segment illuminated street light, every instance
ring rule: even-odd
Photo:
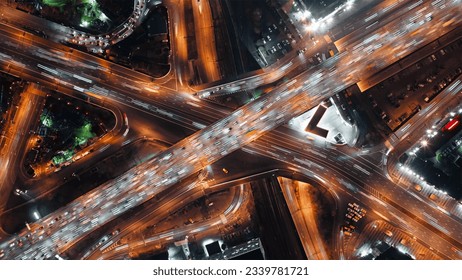
[[[34,211],[33,214],[36,220],[39,220],[40,218],[39,213],[36,211]]]
[[[345,5],[345,10],[350,10],[352,7],[354,3],[354,0],[348,0],[346,4]]]

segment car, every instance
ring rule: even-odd
[[[319,53],[315,56],[317,60],[319,63],[322,63],[322,59]]]

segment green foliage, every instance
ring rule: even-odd
[[[43,4],[48,6],[62,8],[68,4],[69,3],[74,1],[71,0],[42,0],[42,2]]]
[[[96,0],[82,0],[78,1],[79,5],[78,10],[81,15],[80,21],[82,26],[87,26],[91,24],[98,19],[102,19],[106,18],[100,9],[99,5]],[[63,11],[63,9],[67,4],[72,5],[72,8],[75,8],[76,2],[75,0],[42,0],[42,3],[47,6],[59,8]]]
[[[53,164],[58,165],[63,163],[64,162],[71,160],[75,153],[74,152],[75,147],[85,144],[88,140],[94,137],[95,137],[95,135],[92,131],[92,127],[91,123],[87,122],[82,126],[75,131],[74,146],[68,149],[53,157],[52,160]]]
[[[81,14],[81,22],[84,23],[91,23],[100,17],[102,13],[99,7],[99,4],[94,0],[83,0],[81,1],[82,5],[79,9],[79,11]]]
[[[74,154],[73,148],[68,150],[64,151],[60,154],[59,154],[52,158],[53,164],[58,165],[62,163],[71,159]]]
[[[85,144],[88,140],[89,139],[94,137],[95,135],[96,134],[92,133],[92,128],[91,123],[87,122],[81,127],[76,130],[75,135],[75,146]]]
[[[42,124],[43,125],[48,128],[51,128],[53,124],[52,117],[47,114],[43,114],[40,116],[40,120]]]

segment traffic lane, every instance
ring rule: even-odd
[[[314,171],[318,174],[324,174],[324,176],[320,179],[324,180],[328,178],[333,178],[330,172],[333,170],[344,173],[343,176],[335,176],[341,178],[346,178],[350,181],[359,181],[358,187],[362,185],[365,186],[371,183],[375,183],[375,188],[379,189],[378,186],[384,186],[383,189],[385,190],[395,185],[387,181],[378,182],[375,180],[371,181],[369,180],[370,176],[366,174],[362,174],[351,170],[346,171],[344,168],[344,161],[337,166],[324,162],[322,166],[329,166],[331,169],[326,169],[322,168],[314,169],[316,165],[312,162],[316,159],[314,158],[312,159],[313,161],[306,160],[302,161],[294,161],[292,157],[285,160],[292,164],[301,165]],[[396,194],[397,198],[397,204],[402,205],[408,205],[412,202],[416,202],[411,197],[400,194]],[[273,156],[276,150],[270,151],[266,145],[264,148],[259,148],[260,154]],[[418,205],[413,209],[409,212],[415,213],[420,211],[422,205]],[[449,236],[456,239],[461,240],[460,234],[452,234]],[[448,250],[446,250],[446,254],[450,254]],[[398,187],[397,190],[401,190]],[[287,143],[285,146],[288,147]],[[386,203],[379,201],[384,204]],[[394,196],[390,196],[394,198]],[[403,216],[402,214],[399,216]],[[284,141],[288,142],[287,140]]]
[[[217,216],[216,218],[210,219],[185,226],[176,227],[170,231],[155,233],[154,236],[148,237],[144,237],[143,240],[135,240],[130,243],[130,250],[137,246],[142,247],[148,245],[145,243],[160,242],[166,244],[170,244],[180,239],[174,237],[174,236],[181,237],[186,235],[181,235],[180,231],[186,231],[192,239],[192,235],[196,235],[202,231],[205,235],[213,223],[216,227],[216,221],[223,223],[221,217]],[[152,207],[152,213],[149,213],[139,220],[143,226],[150,224],[156,223],[163,219],[173,211],[175,211],[203,196],[203,192],[196,192],[192,193],[191,191],[180,196],[168,195],[170,196],[163,198],[169,200],[166,202],[162,202],[163,199],[159,200],[160,207]],[[124,243],[117,242],[118,245],[109,250],[101,250],[85,257],[89,259],[113,259],[115,254],[128,253],[129,247],[124,247]],[[240,207],[241,198],[248,193],[248,190],[237,187],[236,191],[230,192],[232,196],[231,202],[227,207],[232,209],[236,209]],[[132,230],[136,228],[134,221],[129,221],[127,226],[123,231],[126,235],[130,234]],[[233,220],[231,216],[227,215],[228,219]],[[232,190],[236,190],[233,186]],[[150,211],[142,211],[146,213]]]
[[[22,155],[24,147],[26,146],[26,140],[29,136],[28,132],[30,127],[35,124],[41,111],[37,109],[41,103],[42,104],[44,94],[41,94],[39,89],[34,85],[29,85],[21,95],[21,99],[12,123],[5,128],[7,132],[6,137],[6,143],[2,150],[2,160],[3,166],[0,173],[1,178],[0,183],[0,189],[2,189],[2,193],[9,194],[14,186],[15,179],[18,173],[18,169],[22,156],[17,156],[20,154]],[[4,210],[10,195],[4,195],[0,200],[0,209]]]
[[[326,249],[319,232],[315,216],[313,212],[314,208],[312,205],[311,199],[307,193],[306,193],[308,185],[299,181],[293,181],[286,178],[278,178],[279,183],[284,195],[285,199],[286,200],[299,236],[305,250],[305,253],[309,259],[314,259],[327,260],[328,257]]]
[[[165,171],[167,168],[167,172],[163,173],[166,175],[160,177],[158,181],[162,180],[161,184],[157,183],[154,184],[159,188],[163,187],[164,188],[168,187],[171,183],[177,182],[178,178],[169,178],[169,173],[173,171],[173,169],[169,168],[173,166],[173,162],[169,162],[163,166]],[[147,174],[147,170],[143,174],[148,175],[147,179],[152,180],[152,177],[155,175],[156,171],[161,171],[155,169],[160,167],[159,166],[151,163],[152,162],[148,162],[149,166],[154,166],[152,173],[153,174]],[[179,171],[185,170],[183,174],[189,174],[194,170],[198,168],[199,167],[195,167],[191,170],[188,170],[186,167]],[[131,201],[130,198],[126,200],[127,205],[126,203],[123,208],[128,208],[132,207],[131,204],[127,204]],[[99,189],[98,192],[104,191],[105,190],[108,186],[108,184],[105,184],[106,188],[104,186]],[[181,167],[175,169],[178,170],[182,168],[180,163],[178,162],[177,161],[176,165]],[[180,147],[183,145],[186,146],[189,146],[184,144],[180,142],[180,143],[175,146]],[[83,199],[86,197],[90,197],[91,198],[92,194],[93,193],[91,193],[81,198]],[[113,187],[112,186],[111,190],[115,189],[119,189],[117,185]],[[208,130],[214,131],[215,127],[211,126],[213,127]],[[188,143],[192,139],[188,139],[181,142],[187,141]],[[184,147],[180,149],[184,152],[185,147]],[[168,154],[171,152],[169,151],[168,151],[163,154]],[[222,129],[219,129],[218,133],[220,133]],[[90,230],[90,228],[86,227],[86,230]],[[122,198],[118,200],[124,199],[125,200],[127,198]],[[119,211],[122,212],[122,211],[119,207]],[[97,193],[96,190],[93,194]],[[142,168],[144,166],[142,166],[138,168]],[[91,202],[91,199],[88,200],[89,201]],[[122,176],[122,180],[124,180],[123,178]],[[236,146],[234,149],[237,148]],[[126,174],[125,179],[127,176]],[[217,131],[214,132],[217,133]],[[143,187],[143,185],[140,186]],[[137,169],[136,167],[135,170]],[[144,181],[145,182],[146,178]],[[135,183],[137,182],[132,182]]]
[[[166,179],[168,183],[169,180],[170,179]],[[267,130],[269,127],[266,127]],[[250,139],[252,139],[251,137]],[[175,180],[175,179],[174,178],[174,180]],[[164,181],[165,181],[165,180],[164,179]]]
[[[433,248],[448,258],[455,258],[455,255],[451,248],[453,245],[439,235],[430,230],[426,227],[421,225],[412,218],[408,218],[402,215],[400,211],[393,207],[388,206],[387,204],[373,196],[362,191],[359,192],[360,180],[356,179],[352,179],[348,172],[345,171],[339,174],[335,174],[335,173],[339,172],[332,168],[319,171],[313,171],[313,166],[307,163],[296,162],[298,163],[290,163],[297,165],[296,169],[301,173],[311,177],[321,184],[327,184],[331,187],[335,188],[341,197],[345,197],[342,193],[354,200],[358,199],[368,207],[368,208],[377,210],[383,218],[390,222],[394,223],[410,232],[419,238],[420,242],[426,243],[425,241],[431,236],[435,241],[435,245],[432,244]],[[351,182],[348,184],[353,184],[357,186],[356,190],[343,186],[347,182]],[[263,155],[268,154],[263,148],[256,152]],[[414,223],[413,227],[409,226],[410,222]],[[333,177],[333,171],[335,175]],[[404,219],[398,217],[404,217]]]
[[[218,63],[216,63],[218,60],[216,48],[214,29],[214,22],[212,18],[210,5],[207,0],[201,1],[191,1],[193,14],[194,17],[195,33],[199,60],[201,65],[200,69],[201,73],[202,82],[207,83],[218,80],[222,77],[221,76]]]
[[[178,101],[178,104],[174,104],[178,107],[190,106],[192,112],[197,115],[200,111],[196,109],[196,108],[204,105],[199,105],[195,103],[195,99],[189,96],[182,98],[181,94],[168,93],[164,93],[152,94],[144,100],[140,101],[140,95],[133,96],[133,90],[130,95],[138,99],[134,100],[133,98],[128,101],[134,102],[138,102],[141,106],[145,106],[146,102],[154,103],[155,98],[161,99],[170,97],[170,101],[172,100],[170,96],[175,96]],[[104,89],[109,88],[110,92],[116,92],[122,90],[118,87],[112,86],[112,82],[106,82],[104,86],[98,87]],[[73,79],[79,88],[85,88],[85,82],[78,78],[74,77],[73,76],[68,78]],[[131,90],[133,88],[139,90],[139,87],[129,86],[128,81],[123,85],[127,85],[127,90]],[[213,114],[213,111],[207,110],[207,114],[203,114],[206,116]],[[176,107],[173,106],[168,107],[172,110]],[[116,79],[121,80],[117,78],[113,78],[113,82],[116,82]],[[50,68],[60,70],[55,67],[51,66]],[[92,83],[97,85],[97,80]],[[40,64],[37,58],[37,65]],[[212,107],[205,105],[209,109]],[[33,58],[32,57],[28,57],[28,60]],[[132,84],[134,82],[130,81]]]
[[[302,155],[298,158],[307,158],[319,163],[323,166],[327,166],[334,164],[337,168],[341,168],[346,162],[351,166],[359,166],[358,169],[350,168],[349,172],[358,177],[363,177],[364,182],[382,194],[413,206],[416,213],[423,211],[429,211],[438,217],[442,226],[448,227],[453,223],[460,223],[460,219],[452,216],[442,211],[431,201],[416,200],[412,190],[405,190],[389,181],[388,177],[385,175],[381,166],[370,165],[368,160],[366,160],[361,157],[351,157],[347,154],[343,153],[340,149],[328,150],[319,149],[317,146],[312,146],[307,149],[299,149],[307,144],[303,139],[299,139],[285,135],[280,135],[278,138],[274,136],[268,140],[265,135],[263,139],[276,144],[268,147],[278,150],[283,144],[285,149],[293,151],[295,159],[298,163],[297,155]],[[462,235],[458,235],[458,238],[462,238]]]
[[[132,70],[117,64],[110,62],[106,60],[69,47],[64,46],[60,44],[48,41],[42,38],[32,34],[22,32],[22,31],[13,27],[0,23],[2,27],[0,30],[2,36],[5,36],[6,42],[13,40],[29,48],[37,47],[36,51],[40,50],[45,54],[50,55],[49,59],[56,58],[60,64],[69,66],[68,63],[74,63],[74,67],[83,67],[84,71],[90,73],[96,70],[104,73],[100,76],[111,74],[118,75],[131,78],[126,80],[133,80],[156,85],[152,80],[151,76],[138,72]],[[162,85],[158,85],[157,86],[162,87]]]
[[[142,108],[142,110],[147,111],[146,109],[152,112],[157,112],[159,117],[169,120],[170,119],[178,119],[178,117],[171,114],[169,111],[173,111],[183,107],[188,106],[192,108],[196,108],[203,105],[196,105],[193,101],[188,101],[191,105],[185,105],[181,103],[181,99],[167,106],[162,106],[168,102],[159,103],[155,102],[151,99],[143,98],[138,95],[138,99],[128,98],[126,94],[122,94],[118,92],[123,92],[121,88],[117,88],[109,83],[105,85],[109,88],[107,95],[111,94],[115,98],[119,99],[122,104],[130,104],[134,107]],[[14,73],[19,72],[19,76],[24,76],[25,72],[31,72],[30,76],[35,78],[45,74],[53,88],[57,87],[56,83],[61,84],[58,86],[67,86],[74,85],[70,88],[74,89],[76,87],[82,89],[86,87],[87,83],[86,81],[82,81],[82,78],[71,76],[64,76],[59,80],[57,80],[49,74],[44,73],[43,69],[40,68],[41,64],[37,62],[37,66],[30,65],[29,67],[15,71],[14,67],[9,66],[9,72]],[[203,123],[203,119],[199,116],[195,121],[185,120],[183,122],[191,127],[195,127],[199,126]],[[149,105],[147,102],[153,103],[164,107],[158,108],[157,106]],[[99,97],[102,102],[106,97]],[[98,87],[99,91],[104,87]],[[20,61],[27,61],[24,58]],[[63,79],[63,78],[67,78],[68,82]],[[197,110],[192,112],[197,113]],[[52,69],[54,68],[48,67],[46,67]],[[128,94],[131,91],[127,91]],[[209,117],[211,112],[209,111]]]

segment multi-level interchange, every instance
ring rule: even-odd
[[[0,155],[0,259],[408,259],[462,259],[462,82],[462,31],[462,4],[460,0],[412,1],[379,1],[343,0],[316,1],[294,0],[217,1],[193,0],[77,1],[0,1],[1,128]]]

